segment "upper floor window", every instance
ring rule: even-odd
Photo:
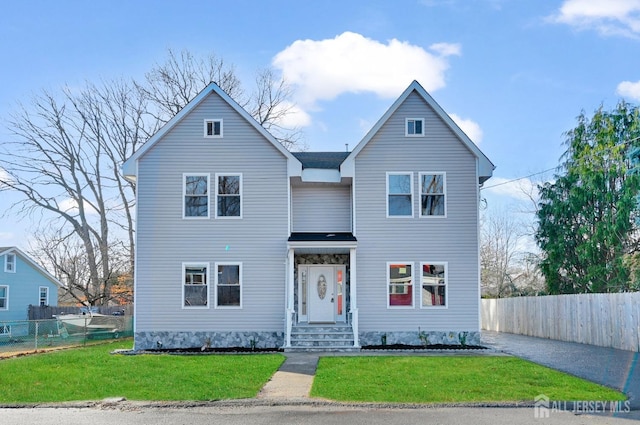
[[[209,138],[223,138],[223,123],[222,119],[208,119],[204,121],[204,137]]]
[[[446,216],[446,202],[445,204],[446,190],[445,173],[420,173],[421,215],[422,217],[431,216]]]
[[[47,306],[49,303],[48,299],[49,289],[48,287],[40,287],[39,290],[39,305],[42,306]]]
[[[405,136],[410,137],[419,137],[424,136],[424,118],[406,118],[405,132]]]
[[[208,269],[208,264],[183,264],[183,307],[208,307],[208,301],[209,297],[208,290],[208,277],[207,273]]]
[[[413,284],[412,263],[388,263],[387,266],[388,303],[388,307],[413,307]]]
[[[412,198],[413,190],[413,173],[387,173],[387,217],[413,217],[413,202]]]
[[[16,255],[13,253],[9,253],[5,255],[5,272],[15,273],[16,271]]]
[[[209,218],[209,196],[208,192],[209,182],[209,174],[184,174],[184,199],[183,218],[192,217]]]
[[[421,263],[421,307],[446,306],[447,272],[447,263]]]
[[[0,286],[0,310],[7,310],[8,308],[8,302],[9,290],[8,286]]]
[[[216,283],[216,307],[242,307],[242,299],[241,295],[242,277],[241,263],[217,263],[216,266],[217,270]]]
[[[242,218],[242,174],[216,174],[216,202],[217,206],[216,213],[216,217],[229,217]]]

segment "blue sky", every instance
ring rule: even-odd
[[[303,128],[305,140],[311,150],[344,150],[346,142],[352,149],[409,83],[416,78],[498,167],[488,186],[555,167],[562,152],[563,133],[575,126],[575,119],[583,110],[589,115],[601,105],[611,109],[621,98],[633,103],[640,102],[640,0],[568,0],[546,1],[503,0],[285,1],[134,1],[130,0],[34,1],[4,1],[0,18],[0,119],[39,91],[121,77],[139,78],[156,63],[165,60],[167,47],[203,55],[213,52],[235,66],[240,79],[250,88],[257,69],[272,66],[293,85],[299,113],[293,117]],[[16,226],[14,216],[0,218],[0,245],[23,245],[25,219]],[[509,204],[522,198],[514,184],[505,184],[482,191],[491,205]],[[11,196],[0,194],[0,213],[8,208]],[[10,137],[0,122],[0,143]],[[526,186],[529,179],[519,181]]]

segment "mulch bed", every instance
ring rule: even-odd
[[[362,350],[472,350],[487,349],[487,347],[476,345],[445,344],[416,345],[400,344],[387,344],[385,345],[372,345],[362,346]]]

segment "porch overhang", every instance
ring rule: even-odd
[[[357,240],[353,234],[349,232],[334,232],[330,233],[314,232],[293,232],[288,240],[288,248],[293,250],[297,253],[349,253],[350,249],[357,249]]]

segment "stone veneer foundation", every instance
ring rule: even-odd
[[[284,332],[136,332],[135,337],[135,351],[158,349],[189,348],[206,346],[214,348],[229,347],[264,348],[282,348],[284,344]],[[401,344],[423,346],[427,340],[429,345],[441,344],[448,345],[480,345],[480,332],[474,331],[431,331],[381,332],[376,331],[372,332],[359,332],[360,346]]]
[[[191,348],[205,346],[214,348],[229,347],[264,348],[281,348],[284,344],[284,332],[170,332],[136,332],[134,338],[134,348],[136,351],[154,349]]]

